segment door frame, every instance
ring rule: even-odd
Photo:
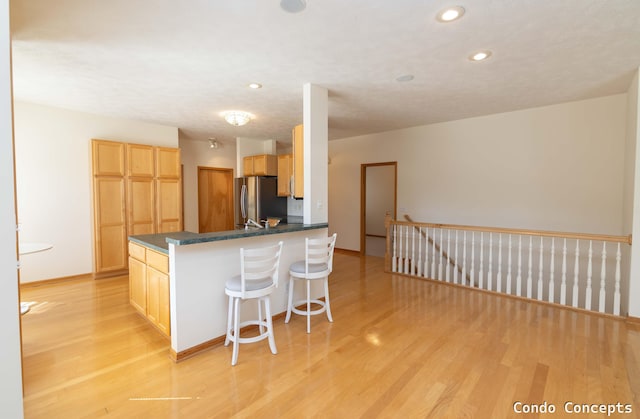
[[[235,201],[234,178],[234,170],[230,168],[210,167],[206,166],[197,166],[197,202],[198,224],[198,231],[200,234],[200,175],[202,171],[213,171],[228,174],[230,174],[230,189],[231,193],[230,200],[230,212],[234,218],[235,216],[235,210],[234,205]],[[235,218],[233,222],[235,223]]]
[[[389,161],[391,162],[369,163],[365,163],[361,164],[361,175],[360,188],[361,192],[360,215],[360,254],[364,256],[366,253],[366,170],[368,167],[383,166],[394,166],[394,199],[393,208],[394,214],[397,214],[397,161]]]

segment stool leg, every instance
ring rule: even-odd
[[[325,306],[328,319],[331,322],[333,322],[330,306],[329,293],[328,280],[328,276],[327,276],[324,281],[325,289]]]
[[[239,344],[239,326],[240,304],[240,298],[235,298],[234,305],[234,315],[233,345],[232,366],[235,366],[237,364]]]
[[[263,322],[264,318],[262,314],[262,299],[258,299],[258,303],[257,301],[258,307],[258,315],[259,329],[259,333],[262,334],[264,333],[264,327]]]
[[[307,302],[307,333],[310,333],[310,321],[311,313],[310,286],[310,280],[306,280],[306,284]]]
[[[287,312],[285,320],[285,324],[289,322],[291,317],[291,312],[293,304],[293,294],[294,280],[290,275],[289,280],[289,288],[288,301]]]
[[[225,340],[224,346],[228,346],[231,340],[232,323],[233,319],[233,297],[229,296],[228,312],[227,327],[227,332]]]
[[[270,299],[268,295],[265,299],[265,306],[266,316],[267,330],[268,338],[270,349],[273,354],[277,354],[277,351],[274,338],[272,320],[270,306]]]

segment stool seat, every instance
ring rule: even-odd
[[[272,317],[270,307],[270,295],[278,285],[278,272],[280,256],[284,242],[280,241],[277,245],[251,249],[240,248],[240,274],[227,279],[225,286],[225,294],[229,296],[227,331],[225,341],[225,347],[233,341],[232,365],[237,365],[239,344],[256,342],[268,338],[271,353],[277,353],[273,332]],[[240,322],[240,307],[242,302],[256,298],[258,307],[257,319]],[[240,332],[242,328],[248,326],[258,326],[259,336],[241,337]],[[262,303],[264,303],[264,314],[262,308]]]
[[[332,270],[333,253],[337,236],[335,233],[327,238],[313,239],[305,238],[305,260],[297,261],[291,264],[289,270],[289,290],[287,311],[285,323],[289,322],[291,317],[291,313],[307,316],[307,333],[310,333],[310,316],[320,314],[326,312],[329,321],[333,322],[330,306],[328,282],[328,278]],[[323,280],[325,293],[324,301],[317,299],[311,299],[310,285],[313,280]],[[298,300],[294,302],[293,298],[294,290],[294,285],[296,280],[306,280],[306,299]],[[306,309],[300,309],[296,307],[306,303]],[[312,310],[311,304],[319,305],[319,308]]]

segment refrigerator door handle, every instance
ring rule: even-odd
[[[246,208],[247,202],[246,204],[247,196],[247,188],[246,184],[243,184],[241,188],[241,198],[240,200],[241,212],[243,219],[247,219]]]

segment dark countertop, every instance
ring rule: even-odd
[[[196,233],[185,231],[181,232],[153,234],[129,236],[129,240],[163,253],[168,254],[168,243],[179,246],[216,241],[228,240],[248,237],[295,232],[314,229],[327,228],[328,223],[320,223],[316,224],[283,224],[267,229],[250,228],[249,230],[240,229],[209,233]]]

